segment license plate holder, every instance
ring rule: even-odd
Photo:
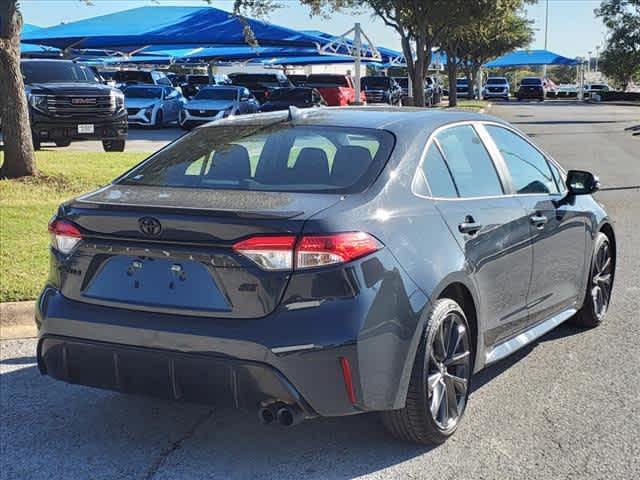
[[[95,128],[93,124],[80,124],[77,126],[77,130],[78,134],[92,134],[95,132]]]

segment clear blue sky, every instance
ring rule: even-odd
[[[549,9],[548,49],[569,57],[586,56],[588,51],[595,51],[596,45],[603,46],[605,29],[600,20],[594,17],[593,11],[599,4],[600,0],[549,0]],[[203,0],[92,0],[93,6],[77,0],[22,0],[21,5],[26,22],[41,26],[49,26],[136,7],[154,5],[207,5]],[[279,0],[285,7],[271,14],[268,21],[296,29],[315,29],[334,34],[341,34],[353,26],[354,21],[359,21],[374,43],[391,48],[400,49],[399,40],[395,32],[367,13],[357,15],[343,14],[334,14],[329,20],[319,17],[310,18],[308,9],[301,6],[297,0]],[[538,4],[527,7],[527,16],[535,21],[536,37],[531,48],[543,48],[544,40],[545,0],[538,0]],[[231,10],[232,0],[214,0],[211,5],[224,9]]]

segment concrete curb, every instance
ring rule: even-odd
[[[7,339],[36,337],[37,333],[35,321],[35,301],[25,301],[23,302],[12,302],[0,303],[0,339],[4,340]]]

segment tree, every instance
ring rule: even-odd
[[[0,0],[0,93],[0,116],[2,120],[2,124],[4,143],[4,162],[0,170],[0,178],[14,178],[39,174],[35,162],[33,143],[31,133],[27,100],[24,91],[24,83],[20,67],[20,34],[22,29],[23,21],[17,0]]]
[[[599,61],[599,67],[606,77],[610,79],[617,87],[624,91],[632,79],[640,74],[640,57],[637,52],[614,45],[608,45],[601,55]]]
[[[639,74],[640,66],[640,0],[604,0],[599,8],[595,10],[596,15],[602,18],[605,25],[609,31],[608,41],[600,59],[600,67],[603,73],[625,89],[632,78]]]

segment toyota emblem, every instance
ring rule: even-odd
[[[144,234],[148,236],[157,236],[161,233],[162,229],[162,225],[156,218],[150,217],[143,217],[138,220],[140,231]]]

